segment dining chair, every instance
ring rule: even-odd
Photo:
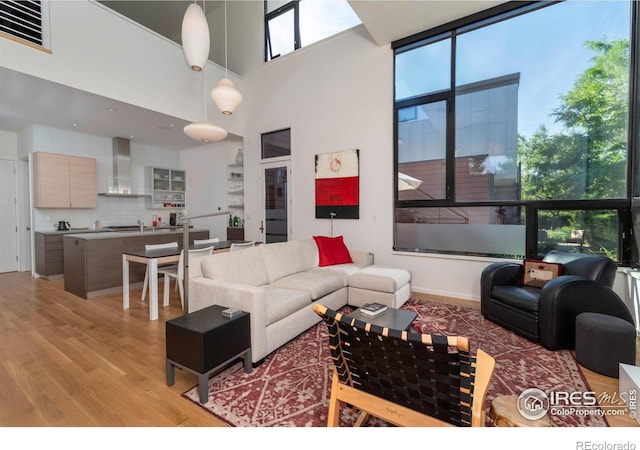
[[[184,251],[182,249],[177,266],[172,266],[167,268],[163,268],[158,271],[159,276],[164,275],[164,292],[163,303],[166,307],[169,303],[169,289],[170,279],[172,278],[176,279],[176,284],[179,290],[182,308],[184,309],[184,287],[183,283],[184,273]],[[201,249],[197,249],[189,250],[189,265],[196,264],[203,257],[212,254],[215,247],[212,246]]]
[[[167,249],[178,248],[178,241],[160,244],[149,244],[145,245],[145,251],[154,250],[158,250]],[[141,297],[141,301],[145,301],[146,295],[148,289],[148,285],[149,269],[147,265],[144,279]],[[168,264],[160,267],[164,268],[172,266],[175,266],[175,264]]]
[[[194,245],[199,245],[203,244],[216,243],[220,242],[220,239],[218,238],[212,238],[208,239],[204,239],[200,240],[194,239],[193,244]]]
[[[248,241],[250,242],[242,243],[231,243],[229,250],[230,252],[237,251],[249,248],[255,246],[255,241]]]

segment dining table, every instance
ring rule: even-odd
[[[179,247],[149,250],[143,248],[139,249],[134,249],[125,251],[122,256],[123,292],[123,309],[126,310],[130,308],[130,295],[129,266],[131,262],[143,264],[147,265],[149,270],[149,320],[158,320],[158,269],[159,265],[178,263],[181,251]],[[191,245],[189,249],[200,249],[214,246],[213,253],[229,251],[232,243],[244,243],[248,241],[231,240],[205,244]],[[162,306],[168,306],[167,303]]]

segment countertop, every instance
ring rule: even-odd
[[[85,234],[90,233],[94,234],[103,233],[121,233],[124,231],[118,231],[110,229],[104,227],[98,231],[90,229],[80,230],[71,230],[59,231],[55,230],[49,231],[34,231],[37,233],[48,235],[57,235],[80,234]],[[160,230],[183,230],[183,226],[164,226],[160,227],[155,227],[156,232]],[[153,228],[151,227],[145,227],[145,232],[151,232]],[[140,234],[139,231],[125,231]],[[190,226],[188,230],[193,231],[193,226]]]
[[[71,238],[88,240],[120,238],[124,237],[149,236],[163,234],[174,234],[183,235],[183,228],[157,228],[155,229],[145,229],[143,233],[139,231],[120,231],[96,232],[64,233],[64,238]],[[190,228],[189,233],[209,231],[205,229],[194,229]]]

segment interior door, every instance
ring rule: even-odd
[[[16,194],[15,177],[15,161],[0,159],[0,211],[3,211],[3,218],[0,222],[0,247],[2,250],[0,253],[0,273],[9,272],[13,272],[18,270],[18,246]]]
[[[262,234],[264,243],[287,242],[291,231],[291,206],[289,178],[290,178],[290,161],[280,161],[262,164],[262,186],[263,214],[260,227]]]

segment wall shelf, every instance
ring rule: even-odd
[[[147,209],[152,209],[171,210],[182,209],[186,207],[186,172],[183,170],[151,167],[145,167],[145,181],[150,194],[147,200]]]
[[[244,205],[244,169],[243,164],[239,164],[237,163],[231,163],[227,165],[227,207],[231,210],[236,210],[235,214],[242,220]]]

